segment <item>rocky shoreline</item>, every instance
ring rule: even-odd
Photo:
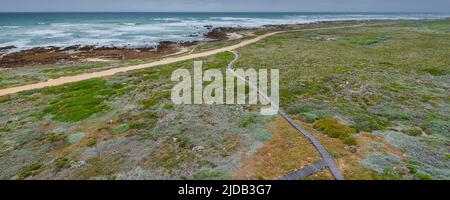
[[[85,46],[79,45],[74,45],[66,47],[57,47],[53,46],[32,48],[15,52],[10,52],[17,47],[13,46],[0,47],[0,68],[12,68],[30,66],[54,64],[84,60],[120,60],[143,59],[175,54],[200,43],[223,41],[229,39],[239,39],[239,33],[246,32],[250,32],[249,36],[258,31],[282,30],[329,24],[340,25],[344,23],[357,23],[355,22],[366,23],[393,21],[394,20],[365,20],[363,21],[329,21],[300,24],[291,24],[267,25],[257,28],[249,28],[217,27],[207,26],[208,32],[204,33],[205,41],[187,41],[183,42],[165,41],[160,42],[158,45],[154,46],[141,47],[137,48],[133,47],[98,46],[90,45]]]
[[[142,59],[174,54],[181,51],[186,48],[194,46],[200,43],[223,40],[228,39],[228,33],[243,29],[231,28],[225,28],[221,27],[215,28],[207,26],[209,31],[203,34],[206,39],[205,41],[184,41],[180,42],[168,41],[161,41],[157,46],[135,47],[130,47],[126,46],[122,47],[111,46],[79,45],[75,45],[64,47],[49,46],[45,47],[37,47],[14,52],[10,52],[18,47],[14,46],[10,46],[0,47],[0,68],[12,68],[39,65],[55,64],[73,61],[96,59],[101,60],[119,60]]]
[[[7,53],[8,50],[15,48],[16,47],[0,47],[0,68],[13,68],[34,65],[41,65],[61,63],[71,61],[75,61],[91,59],[118,60],[139,59],[151,58],[163,55],[175,53],[184,47],[195,45],[196,42],[179,42],[163,41],[156,46],[152,46],[136,48],[126,47],[105,46],[99,47],[91,45],[84,46],[76,45],[65,47],[56,47],[52,46],[46,47],[38,47],[34,48],[11,53]]]

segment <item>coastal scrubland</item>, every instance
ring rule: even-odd
[[[193,60],[120,74],[111,77],[94,79],[0,97],[0,179],[275,179],[321,160],[320,156],[310,143],[278,116],[260,116],[257,106],[235,105],[174,105],[170,100],[170,91],[175,83],[170,81],[171,72],[179,68],[193,69]],[[238,50],[240,57],[234,68],[280,68],[281,105],[289,114],[320,140],[336,162],[346,179],[450,179],[450,112],[449,99],[450,61],[450,20],[428,21],[392,21],[383,25],[285,33],[273,36]],[[147,62],[151,60],[132,60],[108,62],[77,62],[62,66],[16,68],[0,70],[0,88],[75,74]],[[230,52],[204,58],[204,69],[218,68],[223,70],[234,57]],[[246,37],[237,40],[208,43],[194,51],[202,51],[236,43]],[[332,175],[326,169],[305,179],[333,179]]]
[[[450,131],[449,120],[449,90],[450,42],[449,38],[450,28],[449,19],[440,21],[430,21],[406,22],[387,25],[343,29],[280,34],[239,50],[242,58],[237,62],[236,67],[270,68],[280,68],[281,104],[290,114],[307,123],[314,124],[314,128],[331,137],[340,138],[342,142],[357,147],[356,152],[372,146],[386,146],[376,141],[371,142],[365,146],[361,146],[358,142],[362,134],[368,134],[382,139],[403,153],[398,155],[384,151],[371,152],[359,161],[364,167],[376,171],[380,178],[394,179],[411,178],[423,178],[448,179],[450,174],[448,157]]]

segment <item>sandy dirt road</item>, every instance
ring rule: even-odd
[[[24,91],[36,89],[41,89],[47,87],[63,85],[63,84],[76,82],[94,78],[98,78],[111,76],[120,73],[134,70],[138,70],[163,65],[170,64],[183,61],[215,55],[216,54],[234,50],[257,42],[268,37],[281,33],[292,32],[298,32],[319,30],[334,29],[348,28],[362,26],[365,24],[360,24],[358,25],[344,26],[332,27],[320,28],[306,29],[285,31],[281,31],[273,32],[258,36],[249,40],[245,40],[237,44],[217,49],[199,53],[196,53],[178,57],[170,57],[162,59],[162,60],[149,63],[131,66],[124,67],[120,67],[103,71],[80,74],[80,75],[61,77],[56,79],[52,79],[42,82],[20,86],[2,89],[0,89],[0,96],[8,95],[9,94],[13,94]]]

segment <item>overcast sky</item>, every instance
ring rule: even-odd
[[[0,0],[0,12],[33,11],[124,11],[157,12],[197,12],[195,11],[210,12],[266,11],[328,11],[345,12],[345,11],[354,12],[450,12],[450,0]]]

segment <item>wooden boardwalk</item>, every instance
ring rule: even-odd
[[[278,113],[293,127],[297,130],[310,141],[317,150],[318,150],[322,157],[321,161],[306,168],[299,170],[279,179],[282,180],[295,180],[302,179],[308,176],[317,172],[327,166],[336,180],[345,180],[342,174],[338,168],[329,154],[320,142],[308,131],[292,119],[290,118],[288,114],[283,111],[278,105],[271,105],[278,108]],[[238,60],[239,54],[234,51],[229,51],[234,54],[235,58],[228,64],[227,69],[231,72],[238,78],[242,80],[248,84],[252,88],[257,90],[261,97],[265,99],[272,104],[274,103],[271,100],[267,95],[260,91],[258,87],[253,83],[250,82],[244,78],[234,72],[233,67],[234,63]]]

